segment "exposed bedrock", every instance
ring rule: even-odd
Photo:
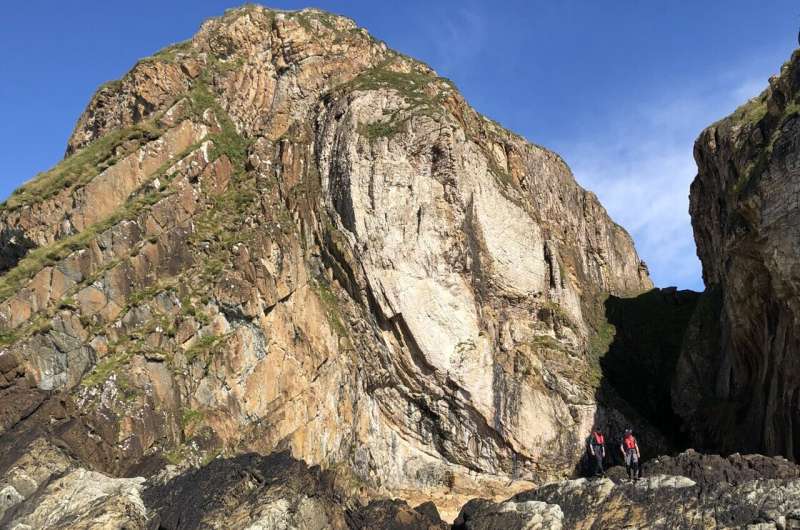
[[[795,52],[762,94],[741,107],[736,112],[705,130],[694,145],[699,172],[691,187],[690,211],[707,291],[699,305],[703,310],[692,320],[687,345],[678,364],[678,374],[673,387],[674,408],[688,423],[693,446],[730,452],[741,451],[780,454],[795,459],[800,457],[800,305],[800,250],[798,234],[800,223],[800,120],[798,94],[800,87],[800,53]]]

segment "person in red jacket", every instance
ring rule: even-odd
[[[637,441],[633,435],[631,429],[626,429],[620,446],[623,456],[628,474],[629,479],[636,481],[641,477],[641,472],[640,461],[641,457]]]
[[[594,461],[595,465],[594,476],[604,476],[603,462],[605,457],[605,445],[603,433],[598,427],[595,427],[587,440],[588,451],[592,460]]]

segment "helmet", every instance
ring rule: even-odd
[[[628,429],[625,429],[624,433],[625,435],[629,435],[632,434],[632,430],[630,428],[626,428]]]

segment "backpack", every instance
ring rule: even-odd
[[[635,449],[637,444],[635,438],[631,435],[629,436],[624,437],[623,441],[623,445],[624,445],[626,449]]]
[[[594,432],[592,435],[592,445],[599,446],[605,445],[604,444],[604,437],[602,433]]]

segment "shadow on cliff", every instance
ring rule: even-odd
[[[607,350],[599,353],[600,382],[596,394],[596,401],[603,406],[598,408],[593,421],[606,432],[608,466],[622,464],[621,453],[618,448],[625,428],[631,427],[639,440],[644,460],[660,454],[672,453],[686,449],[688,441],[682,427],[682,421],[672,408],[671,390],[673,378],[687,328],[701,293],[673,288],[651,290],[633,298],[610,296],[605,300],[603,325],[611,337]],[[585,463],[582,472],[586,473]]]

